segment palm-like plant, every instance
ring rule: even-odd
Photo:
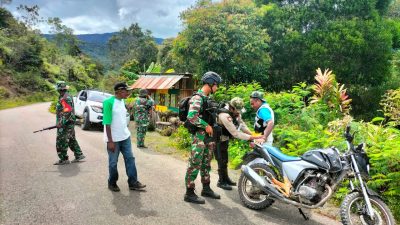
[[[347,94],[347,90],[344,88],[344,84],[342,85],[336,81],[335,76],[331,70],[327,69],[323,72],[319,67],[316,71],[318,73],[314,76],[317,82],[314,86],[313,84],[314,95],[311,99],[310,103],[325,102],[329,107],[334,108],[338,106],[340,111],[344,114],[348,114],[350,110],[350,106],[351,100]]]

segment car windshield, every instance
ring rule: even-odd
[[[112,94],[102,92],[92,91],[90,92],[89,93],[88,100],[102,103],[103,101],[113,95],[110,95]]]

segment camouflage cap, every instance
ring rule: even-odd
[[[239,110],[243,109],[244,105],[243,99],[239,97],[235,97],[231,99],[230,104],[233,107],[237,110]]]
[[[68,90],[69,88],[69,86],[63,81],[58,81],[56,84],[56,88],[58,91],[61,90]]]
[[[148,95],[148,91],[145,89],[140,89],[139,92],[139,96],[142,97],[146,97]]]
[[[253,91],[250,96],[250,98],[255,98],[259,99],[264,102],[266,102],[266,100],[264,98],[264,94],[262,92],[258,91]]]

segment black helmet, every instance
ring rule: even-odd
[[[203,83],[204,84],[208,84],[210,85],[217,84],[217,85],[221,83],[222,81],[222,79],[220,75],[214,72],[210,71],[206,72],[202,77],[201,80]]]

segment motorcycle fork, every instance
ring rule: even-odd
[[[355,160],[354,155],[351,155],[352,165],[353,163],[353,168],[355,171],[356,177],[359,181],[362,193],[367,206],[367,214],[371,217],[369,218],[374,219],[374,215],[371,203],[365,186],[363,181],[357,164]],[[354,190],[354,186],[350,179],[350,186],[352,190]]]

